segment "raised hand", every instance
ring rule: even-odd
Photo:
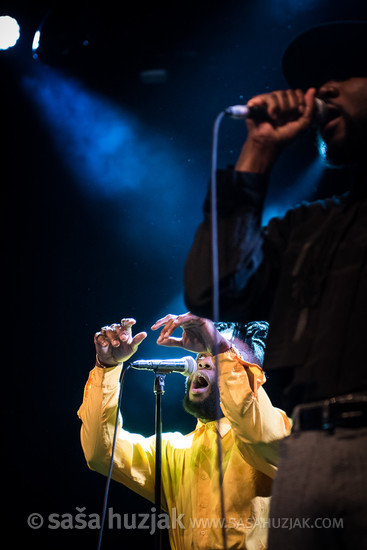
[[[311,124],[314,110],[314,100],[316,89],[311,89],[306,93],[300,90],[280,90],[269,93],[256,96],[249,100],[247,106],[258,106],[266,109],[269,118],[269,122],[259,122],[255,120],[247,119],[247,125],[252,132],[257,134],[257,138],[270,139],[277,141],[286,141],[293,138],[297,134]]]
[[[189,312],[178,316],[170,314],[159,320],[151,327],[154,330],[162,329],[160,334],[157,340],[157,344],[169,347],[180,347],[192,352],[208,352],[211,354],[221,353],[230,348],[231,344],[218,332],[211,320],[198,317]],[[178,328],[182,328],[182,333],[181,337],[172,336],[173,332]]]
[[[236,165],[236,170],[260,173],[265,173],[269,171],[284,147],[301,133],[310,127],[313,119],[315,108],[315,88],[311,88],[305,93],[301,90],[280,90],[256,96],[248,101],[247,105],[253,107],[260,107],[266,111],[269,119],[265,121],[258,121],[247,118],[246,123],[248,131],[247,138]]]
[[[132,337],[132,327],[136,323],[135,319],[129,318],[123,318],[120,324],[115,323],[108,326],[102,327],[101,331],[95,334],[94,339],[97,357],[102,366],[111,367],[122,363],[128,360],[136,351],[141,342],[146,338],[147,332],[141,332]]]

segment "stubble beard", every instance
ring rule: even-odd
[[[214,383],[210,386],[210,390],[205,398],[198,400],[190,398],[190,384],[187,380],[185,395],[183,401],[183,406],[185,411],[204,422],[214,421],[217,420],[223,416],[220,410],[219,403],[219,392],[217,387]]]
[[[326,147],[326,162],[332,167],[353,166],[366,163],[367,149],[367,143],[366,132],[367,122],[365,119],[356,121],[344,113],[343,115],[345,126],[344,136],[341,138],[333,141],[332,138],[328,144],[320,135],[319,137],[320,141],[325,143]]]

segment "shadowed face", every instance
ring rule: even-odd
[[[328,115],[326,121],[319,130],[320,135],[327,147],[327,159],[336,164],[354,164],[365,163],[367,144],[367,77],[354,77],[344,80],[331,80],[322,85],[318,90],[318,96],[325,101],[329,108]]]

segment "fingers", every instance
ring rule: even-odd
[[[170,314],[159,320],[151,327],[152,330],[156,330],[162,327],[161,333],[158,339],[159,340],[165,337],[171,336],[176,329],[180,327],[183,329],[185,329],[186,324],[200,319],[193,314],[188,312],[179,316]]]
[[[157,340],[157,344],[161,346],[168,347],[173,347],[184,348],[182,338],[170,337],[164,337],[160,336]]]
[[[268,94],[262,94],[255,97],[248,101],[248,106],[259,106],[265,108],[272,123],[277,126],[282,126],[288,122],[296,120],[303,116],[307,106],[304,92],[299,89],[290,89],[288,90],[280,90],[272,92]]]
[[[122,319],[120,324],[114,323],[110,325],[102,327],[101,331],[96,333],[94,337],[94,343],[103,347],[107,347],[110,345],[114,347],[119,347],[121,342],[126,342],[128,343],[132,341],[131,330],[132,326],[136,324],[135,319],[131,318],[125,318],[127,319]]]
[[[132,327],[136,323],[135,319],[129,318],[123,318],[120,323],[116,323],[103,327],[100,332],[95,333],[94,339],[98,360],[102,365],[114,367],[127,361],[136,351],[140,344],[147,336],[147,332],[141,332],[132,337]]]
[[[175,315],[169,314],[155,322],[151,328],[154,330],[162,329],[157,340],[157,344],[170,347],[179,347],[193,351],[202,350],[203,346],[205,347],[205,339],[212,338],[212,331],[206,319],[200,318],[189,312],[181,315]],[[129,318],[124,318],[121,322],[102,327],[101,331],[97,332],[94,337],[97,353],[102,357],[104,364],[120,362],[125,360],[135,353],[138,347],[147,336],[147,332],[140,332],[133,337],[131,329],[136,323],[135,319]],[[177,328],[182,328],[182,333],[181,337],[175,337],[172,335]]]
[[[157,343],[161,343],[164,339],[170,336],[182,323],[182,319],[185,315],[178,316],[170,314],[164,317],[156,322],[150,329],[155,330],[162,328],[161,332],[158,338]]]
[[[152,326],[152,330],[156,330],[162,328],[161,332],[157,339],[157,344],[166,346],[170,347],[181,347],[182,342],[182,338],[171,337],[171,334],[179,327],[181,322],[180,317],[175,315],[170,314],[159,320]]]
[[[176,315],[169,314],[164,317],[156,322],[151,328],[152,330],[156,330],[166,325],[168,325],[171,327],[175,326],[176,329],[178,327],[189,321],[200,319],[189,311],[184,314]]]
[[[315,103],[316,89],[314,88],[310,88],[304,95],[305,107],[303,115],[303,117],[307,119],[312,120],[314,114],[315,108]]]
[[[178,347],[186,349],[190,351],[202,351],[203,347],[203,334],[205,333],[206,319],[200,318],[190,312],[178,316],[172,315],[168,315],[155,323],[152,327],[153,331],[161,327],[161,332],[157,340],[158,345],[169,347]],[[177,337],[173,336],[174,331],[179,328],[183,329],[181,337]]]
[[[162,346],[171,347],[183,347],[182,337],[179,338],[171,336],[174,331],[181,326],[186,322],[189,315],[191,315],[190,312],[182,315],[178,316],[170,314],[159,320],[151,327],[152,330],[156,330],[162,328],[161,332],[157,339],[157,344]]]
[[[151,328],[153,330],[157,330],[168,323],[170,321],[172,321],[176,319],[178,317],[175,315],[169,314],[164,317],[160,319],[153,324]]]
[[[134,337],[132,340],[131,346],[133,351],[135,352],[143,340],[147,337],[147,333],[145,332],[141,332],[134,336]]]

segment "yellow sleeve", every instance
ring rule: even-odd
[[[82,422],[81,433],[81,442],[85,457],[89,468],[107,476],[109,470],[119,395],[119,382],[121,367],[108,368],[104,369],[96,366],[90,373],[84,392],[83,402],[78,411],[78,415]],[[155,436],[146,438],[139,434],[130,433],[122,428],[122,418],[120,412],[119,415],[112,478],[121,483],[150,501],[154,502],[155,450]]]
[[[245,362],[234,347],[218,356],[220,397],[223,414],[228,418],[236,435],[237,444],[246,461],[256,469],[273,478],[275,476],[278,457],[278,445],[280,440],[289,435],[291,427],[291,421],[283,411],[273,406],[263,387],[266,380],[263,370],[257,365]]]

